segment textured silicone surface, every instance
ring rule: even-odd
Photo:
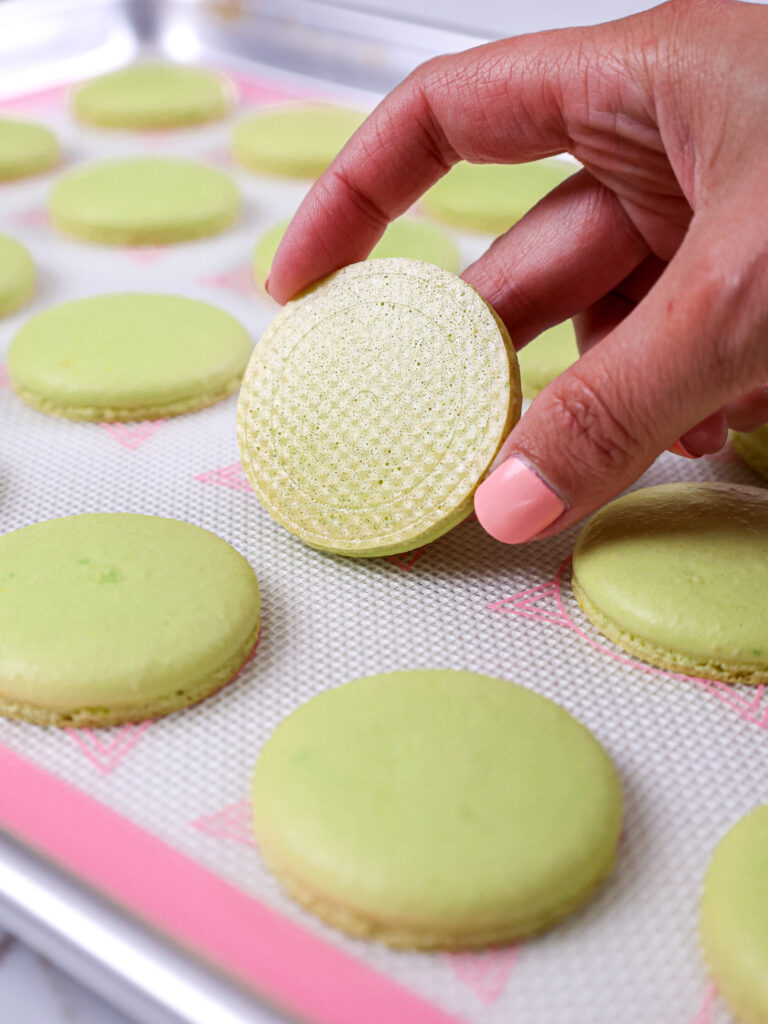
[[[61,231],[88,240],[110,244],[160,244],[190,240],[220,232],[236,219],[240,208],[240,196],[236,186],[228,176],[216,169],[192,160],[149,157],[136,157],[93,163],[74,170],[63,176],[50,192],[49,207],[53,222]]]
[[[400,947],[459,948],[507,942],[547,927],[586,900],[613,865],[622,817],[621,785],[609,757],[592,735],[558,705],[510,682],[468,672],[420,670],[391,673],[363,678],[316,697],[282,722],[262,751],[253,780],[255,830],[264,858],[300,902],[338,928]]]
[[[580,533],[573,558],[574,590],[584,613],[616,644],[649,662],[677,672],[734,682],[761,683],[768,681],[768,628],[764,598],[768,590],[768,491],[715,483],[679,483],[647,488],[618,499],[597,512]]]
[[[158,62],[146,62],[119,69],[85,83],[72,92],[72,110],[80,121],[105,127],[133,129],[173,127],[206,122],[223,117],[230,107],[232,90],[227,81],[220,75],[198,68]]]
[[[262,504],[275,519],[310,545],[348,555],[371,556],[407,550],[443,534],[472,512],[472,494],[520,412],[519,376],[511,341],[493,312],[469,285],[441,268],[411,260],[388,259],[355,264],[337,272],[286,306],[270,325],[254,351],[241,390],[238,409],[238,436],[243,466]]]

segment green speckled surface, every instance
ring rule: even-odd
[[[736,1012],[739,1020],[752,1024],[764,1024],[768,1019],[768,806],[761,806],[737,823],[716,848],[706,875],[701,910],[701,935],[706,957],[720,993]]]
[[[14,389],[32,404],[47,406],[49,411],[72,418],[93,419],[147,418],[201,407],[210,396],[220,397],[236,389],[250,356],[251,344],[247,330],[229,315],[206,303],[171,295],[128,293],[81,299],[55,306],[31,318],[15,335],[8,350],[8,369]]]
[[[621,788],[611,760],[592,735],[559,706],[507,681],[467,672],[416,670],[363,678],[316,697],[282,722],[264,748],[256,768],[253,787],[255,829],[263,851],[277,873],[298,878],[309,892],[370,922],[373,935],[393,930],[413,937],[414,944],[471,944],[493,935],[512,936],[543,927],[585,898],[613,865],[622,812]]]

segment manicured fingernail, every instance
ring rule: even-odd
[[[481,525],[491,536],[505,543],[522,543],[533,538],[559,518],[565,507],[564,503],[527,463],[518,457],[512,455],[480,485],[475,494],[475,511]]]
[[[270,276],[268,273],[267,275],[264,282],[264,287],[265,291],[269,294],[269,288]]]
[[[669,446],[668,450],[673,453],[691,460],[699,459],[700,456],[695,455],[686,449],[681,439],[672,444],[674,445]]]

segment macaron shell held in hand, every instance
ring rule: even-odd
[[[26,403],[43,412],[78,420],[123,421],[165,418],[208,406],[237,390],[252,350],[248,332],[229,315],[207,303],[172,295],[132,293],[91,297],[53,306],[29,320],[12,339],[8,352],[8,371],[13,389]]]
[[[472,164],[465,162],[458,163],[442,178],[426,192],[421,201],[421,206],[426,213],[450,224],[472,230],[497,234],[503,233],[554,188],[576,171],[577,167],[562,161],[547,159],[523,164]]]
[[[23,178],[47,171],[58,164],[60,157],[60,148],[56,136],[47,128],[40,124],[30,121],[0,117],[0,182]]]
[[[705,878],[701,912],[701,936],[706,958],[720,995],[733,1009],[738,1019],[746,1024],[766,1024],[768,1020],[768,806],[760,806],[737,823],[716,848]]]
[[[0,620],[3,624],[0,646],[0,714],[43,725],[72,726],[106,726],[158,717],[203,699],[227,683],[250,654],[258,634],[260,606],[257,581],[248,562],[228,544],[210,532],[188,523],[152,516],[117,513],[70,516],[31,525],[0,537]]]
[[[458,248],[446,232],[432,225],[410,217],[402,217],[389,224],[382,237],[370,253],[369,259],[376,259],[397,257],[419,260],[437,265],[453,273],[459,273],[460,258]],[[279,245],[291,220],[286,219],[277,223],[267,230],[256,245],[254,252],[253,266],[255,283],[263,290]]]
[[[223,117],[230,108],[233,90],[225,78],[215,73],[198,68],[159,62],[146,62],[132,65],[88,81],[73,90],[71,102],[73,112],[80,121],[103,127],[123,129],[154,129],[178,127],[212,121]]]
[[[26,248],[10,236],[0,235],[0,317],[10,314],[23,305],[33,293],[35,284],[35,266]]]
[[[246,116],[235,126],[232,138],[232,152],[237,163],[254,171],[294,177],[314,178],[321,174],[365,119],[363,112],[317,103],[294,103],[267,108]]]
[[[768,424],[748,433],[732,432],[732,442],[734,447],[743,460],[753,469],[768,480]]]
[[[418,669],[359,679],[315,697],[281,722],[261,752],[253,780],[254,825],[260,851],[271,869],[293,897],[333,927],[399,948],[462,949],[510,942],[549,927],[588,900],[614,864],[622,817],[621,786],[611,759],[587,729],[554,703],[510,682],[468,672]]]
[[[190,240],[218,233],[235,221],[240,211],[240,194],[232,180],[221,171],[195,161],[175,158],[131,157],[87,164],[64,175],[52,189],[49,198],[49,208],[54,225],[63,232],[89,241],[118,245],[157,245]]]
[[[518,359],[520,367],[522,392],[525,397],[532,400],[550,383],[578,359],[579,354],[572,322],[566,321],[546,331],[518,351]]]
[[[768,619],[765,613],[765,596],[768,592],[768,490],[717,483],[677,483],[648,488],[627,494],[596,512],[580,533],[573,556],[573,589],[583,611],[601,632],[620,647],[643,660],[670,671],[728,682],[758,684],[768,682]]]
[[[491,309],[467,283],[440,268],[414,260],[378,259],[347,266],[306,291],[276,316],[255,348],[239,395],[238,438],[243,466],[264,508],[282,525],[312,546],[345,555],[369,557],[412,549],[442,535],[472,512],[473,493],[519,414],[521,401],[517,365],[509,335]]]

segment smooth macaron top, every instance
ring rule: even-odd
[[[56,136],[46,127],[35,122],[20,119],[0,117],[0,181],[17,179],[44,172],[55,166],[60,160],[60,148]]]
[[[147,62],[132,65],[95,78],[76,87],[72,93],[71,103],[74,114],[80,121],[104,127],[131,129],[151,129],[168,128],[206,122],[223,117],[230,108],[233,90],[222,76],[203,69],[161,62]]]
[[[20,704],[61,712],[89,709],[141,708],[163,697],[184,696],[239,654],[259,623],[259,591],[254,573],[247,561],[225,541],[206,530],[182,521],[153,516],[120,513],[79,515],[44,521],[0,536],[0,705]]]
[[[251,344],[246,328],[228,314],[206,303],[184,297],[163,294],[127,293],[84,298],[54,306],[29,319],[12,339],[8,352],[8,370],[14,389],[31,402],[63,415],[98,418],[100,412],[115,413],[167,414],[170,407],[196,406],[207,397],[218,397],[235,389],[250,356]]]
[[[518,352],[522,389],[525,397],[532,399],[552,381],[576,361],[579,355],[572,321],[566,321],[545,331]]]
[[[268,863],[292,887],[329,908],[348,908],[351,919],[386,941],[415,946],[469,946],[508,940],[545,927],[585,900],[613,865],[622,817],[621,787],[610,758],[591,733],[558,705],[510,682],[469,672],[417,669],[359,679],[311,699],[281,723],[263,749],[255,770],[253,789],[255,831]]]
[[[34,289],[36,276],[34,263],[27,249],[15,239],[5,235],[0,235],[0,317],[17,310],[31,295]]]
[[[441,268],[413,260],[381,259],[355,264],[337,272],[287,305],[272,322],[255,349],[241,388],[238,410],[238,437],[244,468],[264,507],[282,525],[315,547],[350,555],[370,556],[406,550],[441,535],[472,512],[472,494],[520,412],[518,368],[509,336],[490,308],[468,284]]]
[[[768,668],[768,620],[765,614],[765,596],[768,592],[768,491],[719,483],[675,483],[637,490],[614,501],[597,512],[583,528],[574,550],[573,567],[575,580],[594,608],[624,633],[670,655],[679,654],[696,663]]]

